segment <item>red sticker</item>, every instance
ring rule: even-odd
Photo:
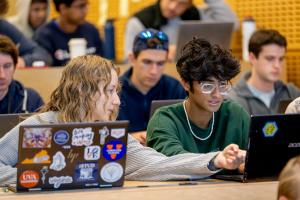
[[[39,174],[36,172],[31,170],[27,170],[25,171],[20,175],[19,180],[19,181],[21,185],[22,186],[26,188],[30,188],[34,187],[38,184],[39,180]]]

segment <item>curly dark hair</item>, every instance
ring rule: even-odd
[[[18,51],[15,45],[12,40],[8,37],[0,34],[0,54],[2,54],[10,56],[12,59],[15,67],[18,61]]]
[[[193,81],[205,81],[212,77],[224,81],[230,81],[234,77],[240,72],[240,64],[238,60],[232,56],[231,52],[227,50],[221,48],[217,45],[212,45],[207,41],[203,39],[198,38],[194,38],[190,41],[182,48],[181,55],[176,65],[178,73],[183,80],[190,83],[189,84],[193,93]]]

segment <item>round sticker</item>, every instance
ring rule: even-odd
[[[104,156],[106,160],[113,161],[115,161],[121,159],[124,155],[126,151],[126,147],[122,142],[118,141],[111,141],[107,143],[106,143],[103,148],[103,156]]]
[[[26,188],[30,188],[34,187],[38,184],[39,180],[39,174],[36,172],[32,170],[28,170],[24,171],[21,175],[20,174],[19,181],[21,185],[22,186]]]
[[[69,135],[67,131],[61,130],[57,131],[54,135],[54,142],[59,145],[63,145],[67,143],[69,139]]]
[[[124,171],[122,166],[118,163],[114,162],[110,163],[108,163],[102,167],[100,174],[101,178],[106,182],[110,183],[118,181],[122,176]]]

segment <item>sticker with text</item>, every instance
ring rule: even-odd
[[[85,147],[84,152],[84,159],[87,160],[97,160],[101,157],[100,156],[101,151],[100,146],[99,146],[93,145],[95,146],[91,146]]]
[[[263,128],[262,130],[265,137],[273,137],[276,133],[278,131],[278,127],[275,121],[273,122],[267,122]]]
[[[22,144],[22,147],[25,148],[50,148],[51,146],[51,141],[52,137],[51,128],[25,128]]]
[[[98,165],[99,164],[91,162],[93,163],[81,163],[77,165],[76,164],[75,173],[75,181],[78,182],[95,181],[97,180],[98,172]]]
[[[62,185],[60,184],[69,184],[73,182],[73,178],[70,176],[61,176],[59,177],[55,176],[53,177],[49,177],[49,184],[53,184],[54,186],[54,188],[58,188]]]
[[[100,145],[104,145],[105,144],[105,140],[108,135],[109,137],[109,130],[105,125],[103,128],[99,130],[100,140]]]
[[[93,142],[94,132],[93,132],[91,127],[87,127],[89,128],[75,128],[72,133],[72,145],[77,146],[88,146],[92,144]]]
[[[125,136],[125,128],[118,128],[114,129],[111,129],[111,136],[117,139],[121,138],[121,137]]]
[[[69,140],[69,133],[67,131],[63,130],[61,130],[57,131],[54,135],[54,142],[59,145],[63,145],[67,143]]]
[[[122,176],[124,171],[122,166],[119,163],[113,162],[109,163],[108,163],[102,167],[100,174],[101,178],[106,182],[110,183],[118,181]]]
[[[53,161],[51,165],[50,164],[50,169],[57,171],[60,171],[65,168],[66,164],[65,159],[65,157],[61,151],[58,151],[53,157]]]
[[[41,150],[41,151],[35,154],[33,158],[27,158],[25,159],[20,163],[25,164],[49,164],[51,163],[50,156],[49,156],[47,151],[45,150]]]
[[[124,155],[126,151],[126,147],[122,142],[118,141],[111,141],[104,145],[103,150],[103,156],[104,156],[106,160],[113,161],[115,161],[121,159]]]
[[[27,170],[23,172],[22,173],[19,178],[19,181],[20,185],[26,188],[30,188],[34,187],[38,184],[39,178],[39,174],[36,172],[32,170]]]

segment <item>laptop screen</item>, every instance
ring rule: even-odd
[[[17,172],[17,191],[46,190],[107,187],[122,186],[124,182],[125,167],[127,143],[127,131],[128,121],[117,121],[113,122],[81,123],[52,124],[46,125],[32,125],[20,126]]]
[[[300,128],[300,114],[290,114],[286,115],[282,114],[278,114],[276,115],[265,115],[251,116],[251,122],[249,136],[249,145],[246,160],[245,172],[248,179],[271,177],[277,178],[279,174],[289,159],[298,155],[300,155],[300,136],[299,132]]]

